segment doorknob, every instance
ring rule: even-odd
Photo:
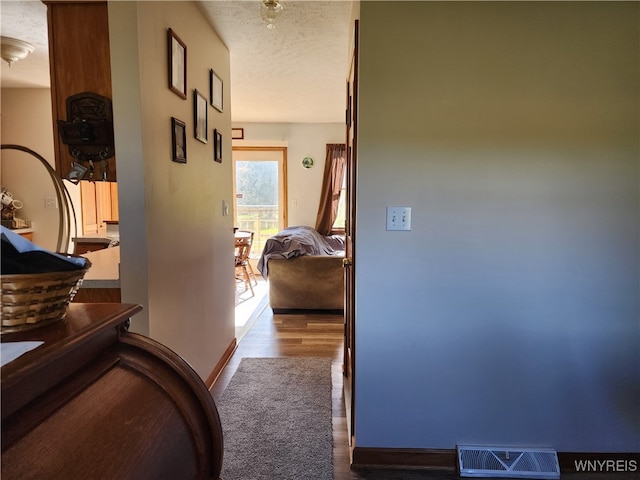
[[[345,268],[352,265],[352,261],[351,258],[344,258],[342,261],[343,267],[345,267]]]

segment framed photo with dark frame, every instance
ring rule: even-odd
[[[221,78],[217,75],[212,68],[210,71],[210,102],[213,107],[217,110],[221,112],[223,111],[223,82]]]
[[[187,99],[187,49],[185,44],[175,33],[170,27],[168,30],[168,58],[169,88],[175,93],[183,99]]]
[[[214,129],[214,160],[219,163],[222,163],[222,135],[220,131],[216,129]]]
[[[208,143],[208,107],[206,98],[196,90],[194,90],[194,135],[196,139],[204,143]]]
[[[244,128],[232,128],[232,140],[240,140],[244,139]]]
[[[186,126],[184,122],[173,117],[171,118],[172,130],[172,159],[174,162],[187,163],[186,136]]]

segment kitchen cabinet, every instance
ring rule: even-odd
[[[107,228],[106,221],[118,221],[118,204],[117,183],[111,182],[97,182],[81,181],[80,185],[82,209],[83,227],[83,235],[100,234],[105,234]]]
[[[106,237],[97,237],[93,238],[85,237],[82,237],[73,239],[74,247],[73,253],[77,255],[82,255],[96,251],[108,248],[111,244],[111,240]]]
[[[33,229],[29,228],[23,228],[19,229],[14,229],[13,232],[18,234],[30,241],[33,242]]]

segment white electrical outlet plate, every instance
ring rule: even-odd
[[[45,209],[56,209],[58,208],[57,203],[57,198],[55,197],[45,197]]]
[[[411,207],[407,206],[387,206],[386,230],[391,231],[407,231],[411,230]]]

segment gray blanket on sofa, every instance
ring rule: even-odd
[[[306,255],[335,256],[344,256],[344,238],[338,235],[324,236],[311,227],[305,226],[294,226],[286,228],[275,235],[267,239],[257,266],[265,279],[269,273],[267,267],[269,258],[289,258]]]

